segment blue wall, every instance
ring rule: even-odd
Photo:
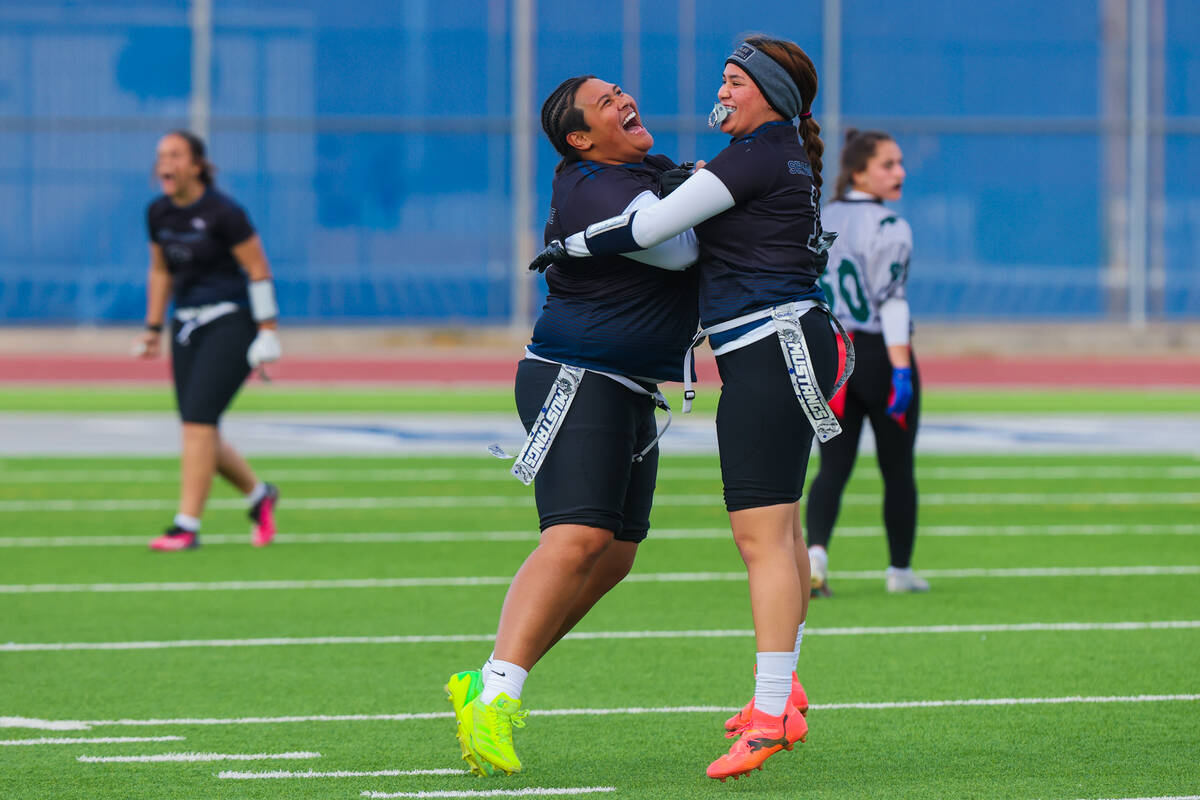
[[[313,322],[502,323],[511,314],[510,64],[512,7],[506,0],[297,0],[215,0],[212,151],[220,184],[244,204],[261,233],[278,279],[281,308],[290,319]],[[1125,307],[1103,287],[1108,251],[1105,144],[1100,133],[1101,22],[1096,0],[996,0],[967,4],[952,0],[843,0],[842,112],[847,123],[889,127],[905,151],[909,177],[900,210],[912,223],[916,243],[910,290],[916,313],[925,318],[1101,318]],[[190,43],[186,1],[0,0],[0,323],[137,321],[143,315],[146,254],[143,210],[155,191],[148,173],[157,137],[188,118]],[[679,0],[641,0],[636,75],[624,77],[622,4],[583,19],[572,4],[540,2],[535,40],[537,103],[564,77],[588,71],[633,86],[662,152],[688,159],[715,155],[724,140],[695,127],[712,104],[724,56],[741,32],[760,30],[796,39],[821,66],[821,3],[761,2],[745,14],[718,0],[695,0],[695,73],[680,78]],[[1169,318],[1200,316],[1200,283],[1194,266],[1200,253],[1200,15],[1189,13],[1190,0],[1167,0],[1163,105],[1169,120],[1190,120],[1191,127],[1168,128],[1163,147],[1166,288],[1152,310]],[[539,137],[536,164],[538,236],[556,155]]]

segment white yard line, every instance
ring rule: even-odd
[[[1183,505],[1200,504],[1200,492],[986,493],[922,493],[920,500],[924,506],[1027,505]],[[396,509],[482,507],[489,508],[521,508],[534,506],[532,494],[518,495],[472,495],[323,497],[289,498],[282,503],[283,507],[298,510]],[[164,498],[144,500],[132,499],[95,500],[76,499],[0,500],[0,513],[57,512],[87,512],[91,513],[174,510],[178,501]],[[719,497],[711,492],[685,494],[658,493],[653,500],[657,506],[684,507],[719,505]],[[876,492],[844,495],[843,505],[877,505],[882,501]],[[246,501],[237,497],[209,500],[208,509],[246,509]]]
[[[409,792],[396,792],[362,791],[361,796],[367,798],[471,798],[549,796],[573,796],[587,794],[616,792],[616,786],[594,786],[590,787],[560,788],[530,787],[519,789],[463,790],[444,790]]]
[[[1186,480],[1200,478],[1200,466],[1082,466],[1025,464],[1020,466],[954,467],[917,467],[917,479],[957,481],[982,480],[1038,480],[1125,479]],[[487,468],[378,468],[316,469],[278,468],[269,470],[269,480],[281,483],[352,482],[362,483],[449,482],[477,481],[482,482],[509,482],[513,480],[507,469]],[[178,469],[56,470],[49,469],[37,470],[0,469],[0,484],[71,483],[123,484],[156,482],[173,484],[179,481]],[[720,480],[720,474],[716,467],[677,467],[663,466],[657,471],[660,480]],[[864,467],[856,476],[861,479],[878,480],[877,471]]]
[[[462,769],[437,768],[435,769],[410,769],[406,770],[394,769],[368,771],[290,772],[286,771],[256,772],[223,771],[218,774],[218,778],[234,780],[275,779],[313,779],[338,778],[383,777],[467,775],[470,771]]]
[[[291,646],[386,645],[492,642],[495,634],[448,634],[444,635],[417,635],[285,637],[143,641],[31,643],[0,643],[0,652],[122,651],[154,650],[186,648],[225,648]],[[867,636],[993,633],[1183,630],[1200,628],[1200,619],[1126,622],[1080,622],[938,625],[923,626],[806,628],[806,636]],[[740,630],[648,630],[569,633],[564,639],[577,641],[704,638],[709,639],[753,637],[753,629]]]
[[[56,729],[86,730],[96,727],[138,727],[215,726],[327,722],[401,722],[453,718],[452,711],[381,714],[305,715],[263,717],[84,720],[47,720],[13,717],[0,717],[0,726],[41,729],[52,725]],[[1128,704],[1200,701],[1200,694],[1161,694],[1161,695],[988,698],[883,702],[854,702],[811,705],[813,710],[888,710],[898,708],[932,708],[962,706],[1018,706],[1076,704]],[[696,713],[727,713],[738,709],[724,706],[674,706],[668,707],[584,708],[530,710],[536,716],[604,716]]]
[[[78,737],[0,740],[0,746],[64,745],[69,744],[103,744],[182,741],[186,738],[182,736],[159,736],[155,737]]]
[[[236,581],[133,583],[54,584],[0,584],[0,594],[87,593],[145,593],[207,591],[369,589],[488,586],[509,585],[512,576],[463,576],[459,577],[438,577]],[[1169,565],[1165,566],[977,568],[957,569],[923,569],[921,573],[924,577],[952,579],[967,578],[1115,577],[1200,575],[1200,565]],[[738,582],[746,580],[746,572],[725,572],[633,573],[623,580],[627,583],[673,583]],[[883,570],[831,572],[831,580],[882,580],[886,574]]]
[[[1014,537],[1031,536],[1044,537],[1140,535],[1200,536],[1200,524],[1100,524],[1046,525],[1027,524],[1023,525],[961,525],[921,526],[920,537]],[[277,544],[415,544],[419,543],[536,541],[538,533],[531,529],[503,531],[437,531],[338,533],[280,533],[273,541]],[[0,548],[79,547],[146,547],[149,534],[125,535],[19,537],[0,537]],[[711,540],[728,539],[731,535],[728,528],[705,528],[701,529],[651,529],[650,538],[660,540]],[[837,528],[838,538],[874,538],[883,535],[881,526],[845,526]],[[246,545],[248,534],[206,534],[201,539],[205,545]]]
[[[145,755],[121,756],[78,756],[77,761],[84,763],[136,763],[240,761],[275,760],[296,760],[321,758],[321,753],[300,751],[299,752],[244,754],[199,753],[165,753]]]

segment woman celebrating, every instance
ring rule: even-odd
[[[829,302],[851,332],[858,360],[853,376],[831,403],[846,434],[821,445],[820,469],[811,487],[807,516],[813,592],[829,595],[827,550],[840,507],[841,497],[855,462],[864,419],[869,419],[875,437],[878,462],[884,485],[883,514],[890,555],[885,586],[889,592],[928,592],[928,582],[914,574],[910,566],[916,531],[917,492],[914,477],[914,449],[920,411],[920,381],[910,347],[910,309],[904,293],[913,238],[908,223],[882,204],[900,199],[905,175],[900,147],[887,133],[847,130],[835,201],[824,208],[825,222],[840,232],[830,252],[831,271],[821,280]]]
[[[809,563],[798,523],[798,507],[814,431],[823,439],[836,435],[837,425],[822,396],[832,392],[837,364],[835,338],[816,282],[824,267],[830,235],[822,234],[818,205],[823,144],[810,110],[818,86],[812,60],[793,42],[756,36],[741,43],[727,60],[710,124],[733,137],[729,145],[664,200],[600,223],[547,248],[531,266],[561,258],[629,252],[652,246],[694,225],[701,247],[699,301],[701,321],[716,356],[722,383],[717,422],[724,495],[735,542],[747,568],[757,648],[754,700],[727,724],[728,736],[741,736],[728,753],[710,764],[707,774],[722,781],[757,769],[768,757],[805,739],[807,701],[794,675],[807,608]]]
[[[154,550],[173,551],[198,547],[201,515],[216,471],[247,497],[254,546],[266,546],[275,534],[274,510],[280,494],[274,485],[260,481],[245,460],[218,432],[218,420],[253,368],[281,357],[276,330],[277,307],[269,267],[259,238],[242,208],[213,186],[213,165],[206,159],[204,142],[188,131],[172,131],[158,142],[155,175],[164,193],[149,205],[147,216],[150,244],[146,329],[134,344],[135,354],[143,358],[158,357],[169,299],[173,300],[171,351],[175,394],[183,428],[180,502],[172,525],[149,545]]]
[[[482,669],[453,674],[445,688],[455,713],[461,752],[475,774],[516,773],[522,768],[512,743],[512,726],[523,727],[522,694],[525,677],[542,656],[630,571],[639,543],[646,537],[658,463],[655,406],[669,410],[655,383],[680,379],[681,365],[697,325],[695,280],[685,269],[697,259],[697,242],[690,229],[653,249],[628,256],[608,255],[557,264],[547,272],[549,294],[515,379],[517,409],[529,436],[512,471],[521,481],[534,483],[541,533],[539,543],[514,576],[502,608],[493,653]],[[562,159],[556,170],[546,240],[557,239],[594,221],[656,202],[675,166],[667,157],[648,154],[654,140],[642,123],[635,100],[610,83],[589,75],[565,80],[542,105],[542,127]]]

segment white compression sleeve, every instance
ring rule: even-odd
[[[910,340],[910,310],[906,298],[893,297],[884,301],[879,308],[879,314],[884,341],[886,346],[901,345],[908,345]]]
[[[625,257],[653,266],[668,270],[679,271],[686,269],[696,262],[699,253],[698,242],[694,231],[690,228],[650,249],[626,253]],[[644,191],[636,197],[622,213],[629,213],[645,209],[659,200],[651,191]]]
[[[639,209],[633,219],[632,236],[638,246],[644,249],[653,247],[736,205],[732,195],[720,179],[710,171],[702,168],[665,198],[643,209]],[[569,254],[575,258],[590,255],[583,232],[568,236],[564,244]],[[594,224],[588,228],[602,228],[620,222],[620,216]]]

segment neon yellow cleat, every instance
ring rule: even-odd
[[[478,758],[472,751],[469,745],[469,737],[466,732],[467,728],[464,724],[464,715],[466,710],[482,691],[483,685],[480,670],[471,670],[457,673],[451,676],[444,688],[453,709],[456,721],[456,735],[462,751],[462,758],[468,765],[472,774],[482,777],[494,775],[494,769],[490,763]]]
[[[461,716],[460,731],[467,736],[467,746],[478,763],[485,771],[489,767],[510,775],[521,771],[522,765],[513,748],[513,727],[524,727],[527,711],[521,710],[521,701],[502,693],[490,704],[484,704],[478,695],[464,708]]]

